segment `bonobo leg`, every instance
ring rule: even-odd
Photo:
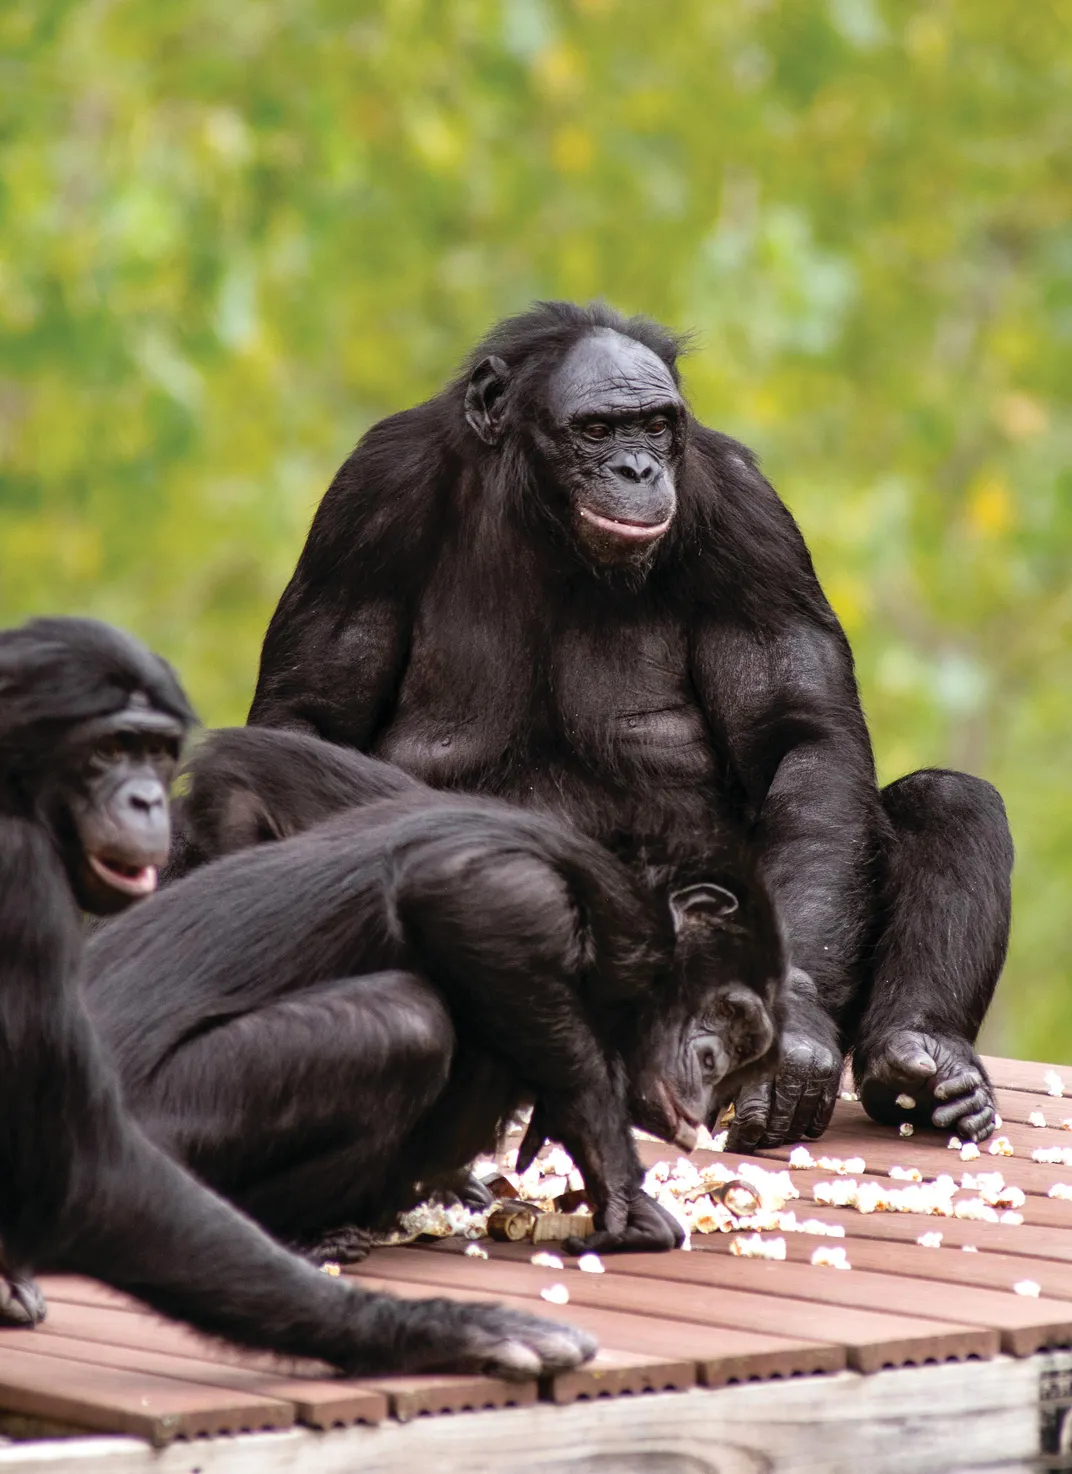
[[[887,1124],[907,1120],[952,1131],[966,1140],[982,1140],[995,1129],[995,1104],[989,1081],[973,1046],[1003,966],[1010,927],[1010,881],[1014,852],[1002,800],[992,785],[965,774],[928,769],[902,779],[883,790],[883,802],[893,828],[889,851],[887,907],[876,953],[870,995],[858,1029],[854,1052],[854,1072],[863,1103],[872,1118]],[[894,1103],[901,1092],[915,1100],[915,1110],[903,1110]]]
[[[566,879],[542,857],[446,836],[412,849],[398,870],[395,908],[406,932],[471,1037],[489,1053],[507,1062],[539,1105],[545,1133],[561,1142],[576,1160],[597,1213],[599,1248],[664,1249],[681,1241],[681,1230],[641,1190],[642,1173],[629,1125],[624,1078],[619,1067],[602,1048],[584,1004],[586,953],[579,915]]]
[[[145,1090],[129,1103],[150,1136],[281,1239],[306,1249],[312,1257],[360,1257],[368,1242],[353,1229],[374,1226],[393,1211],[392,1193],[405,1193],[394,1172],[408,1134],[445,1088],[454,1046],[454,1029],[441,999],[424,981],[407,972],[384,972],[321,984],[193,1037],[158,1066]]]

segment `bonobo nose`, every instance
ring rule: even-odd
[[[149,821],[163,813],[165,806],[165,794],[162,786],[158,781],[147,779],[141,780],[131,779],[124,785],[122,795],[122,804],[128,811],[128,816],[142,822]]]
[[[658,473],[659,465],[652,457],[640,452],[629,452],[616,457],[610,467],[611,471],[623,480],[637,484],[643,484],[652,481]]]

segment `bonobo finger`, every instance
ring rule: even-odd
[[[800,1134],[804,1139],[813,1140],[819,1139],[826,1131],[829,1125],[837,1102],[840,1076],[836,1080],[823,1082],[814,1102],[809,1121]]]
[[[996,1126],[996,1118],[993,1110],[988,1104],[985,1108],[961,1120],[957,1129],[961,1138],[977,1143],[989,1137],[993,1132]]]
[[[771,1107],[772,1087],[770,1081],[764,1081],[739,1092],[734,1104],[734,1116],[727,1139],[727,1150],[747,1153],[757,1145],[765,1133]]]
[[[472,1369],[515,1380],[572,1369],[591,1359],[598,1345],[590,1334],[571,1325],[517,1311],[509,1311],[497,1306],[477,1305],[466,1308],[462,1341],[456,1356],[447,1356],[443,1370],[448,1366],[466,1370]]]
[[[932,1124],[939,1129],[946,1129],[954,1125],[961,1117],[966,1117],[986,1108],[992,1108],[992,1102],[988,1091],[981,1087],[935,1108],[932,1114]]]
[[[937,1073],[938,1064],[917,1036],[893,1036],[871,1062],[869,1073],[873,1079],[892,1085],[929,1079]]]
[[[532,1165],[545,1142],[546,1138],[542,1112],[538,1103],[533,1106],[528,1124],[517,1153],[514,1170],[518,1173],[523,1173]]]
[[[979,1088],[984,1084],[978,1072],[972,1069],[968,1069],[957,1075],[944,1079],[935,1085],[933,1089],[933,1097],[938,1100],[949,1100],[956,1096],[963,1096]]]

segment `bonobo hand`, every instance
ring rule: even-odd
[[[607,1230],[603,1225],[603,1214],[597,1214],[595,1219],[596,1229],[586,1240],[575,1236],[566,1240],[563,1246],[568,1254],[623,1252],[661,1252],[680,1247],[684,1240],[684,1230],[676,1218],[641,1190],[638,1189],[629,1203],[625,1224],[619,1231]]]
[[[828,1125],[838,1096],[843,1062],[833,1023],[819,1003],[813,980],[799,968],[790,968],[786,1020],[780,1037],[781,1057],[774,1079],[743,1087],[734,1103],[734,1117],[726,1143],[729,1150],[744,1152],[822,1136]]]
[[[492,1304],[478,1303],[463,1305],[444,1300],[432,1303],[440,1310],[434,1321],[430,1318],[422,1319],[411,1355],[403,1352],[399,1359],[404,1369],[416,1371],[475,1372],[516,1380],[571,1370],[592,1358],[598,1346],[594,1336],[574,1326]]]
[[[26,1276],[8,1276],[0,1271],[0,1326],[34,1327],[46,1318],[47,1308],[43,1294],[33,1279]]]
[[[984,1068],[970,1044],[963,1038],[900,1028],[873,1045],[857,1047],[854,1064],[862,1105],[874,1121],[891,1125],[906,1122],[951,1131],[964,1140],[977,1142],[989,1136],[997,1126],[995,1101]],[[897,1095],[908,1094],[916,1103],[914,1110],[896,1106]]]

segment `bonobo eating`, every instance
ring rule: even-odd
[[[172,880],[156,897],[101,930],[89,947],[86,988],[90,1014],[120,1072],[125,1102],[151,1138],[286,1242],[314,1257],[352,1257],[430,1186],[493,1147],[503,1125],[524,1102],[536,1102],[527,1150],[533,1155],[545,1136],[563,1144],[575,1159],[597,1218],[593,1249],[668,1249],[681,1241],[680,1226],[644,1194],[631,1122],[688,1148],[744,1081],[770,1073],[776,1058],[785,966],[780,930],[760,874],[725,839],[690,866],[667,861],[653,848],[624,861],[558,818],[490,800],[436,792],[377,760],[300,734],[242,729],[210,735],[187,767]]]
[[[192,712],[170,668],[136,641],[93,620],[41,619],[0,633],[0,1239],[0,1321],[32,1326],[46,1313],[32,1270],[61,1270],[94,1276],[201,1330],[252,1347],[322,1359],[351,1372],[486,1369],[505,1376],[528,1376],[576,1366],[595,1351],[593,1339],[572,1328],[494,1305],[400,1300],[333,1280],[282,1247],[153,1144],[123,1110],[118,1084],[81,1001],[84,961],[81,908],[108,914],[131,902],[146,907],[169,842],[166,792]]]
[[[830,1120],[848,1048],[865,1107],[875,1119],[930,1124],[978,1141],[995,1127],[994,1095],[973,1045],[1004,961],[1009,927],[1012,846],[1001,798],[989,784],[961,772],[922,770],[879,790],[847,640],[820,587],[799,529],[745,447],[694,419],[680,391],[678,340],[650,321],[622,319],[606,307],[545,303],[492,329],[458,378],[433,399],[374,424],[335,476],[266,634],[250,723],[308,732],[389,760],[437,788],[479,792],[562,815],[598,841],[618,835],[676,834],[675,860],[686,863],[722,832],[741,825],[756,849],[787,938],[792,979],[778,1074],[741,1087],[730,1144],[740,1150],[820,1135]]]

